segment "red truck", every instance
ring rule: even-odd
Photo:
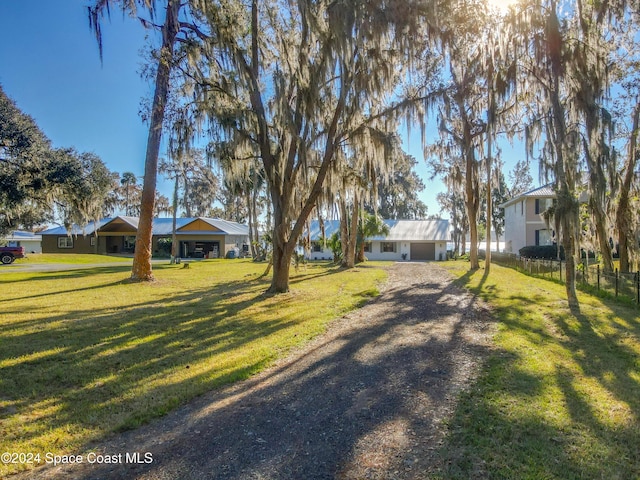
[[[25,258],[25,251],[24,247],[0,247],[0,261],[4,264],[11,264],[17,258]]]

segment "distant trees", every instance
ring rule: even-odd
[[[105,199],[111,190],[112,186],[113,175],[98,156],[92,153],[79,153],[72,149],[59,150],[56,161],[58,168],[67,168],[70,173],[63,182],[56,184],[53,188],[52,197],[57,214],[66,227],[70,227],[72,224],[85,225],[91,221],[96,221],[102,218],[104,214]]]
[[[72,149],[53,149],[49,141],[30,116],[24,114],[0,87],[0,233],[6,233],[17,228],[31,228],[47,221],[58,220],[66,225],[73,223],[85,224],[102,216],[106,199],[112,186],[112,175],[98,156],[91,153],[80,153]]]
[[[426,219],[428,211],[427,205],[421,201],[418,195],[425,189],[425,185],[414,169],[418,162],[413,156],[400,152],[393,159],[392,166],[393,170],[388,179],[379,178],[377,182],[377,212],[383,219]],[[376,209],[371,205],[366,205],[366,210],[371,213]]]
[[[52,181],[64,179],[64,171],[58,172],[53,158],[54,154],[49,141],[30,117],[20,111],[12,100],[8,98],[0,86],[0,232],[5,233],[20,226],[29,227],[40,223],[45,220],[47,210],[47,198],[50,194]]]
[[[142,189],[138,184],[138,180],[135,174],[131,172],[124,172],[120,180],[120,193],[124,201],[120,206],[124,209],[124,214],[128,216],[135,216],[139,215],[139,207],[141,203],[141,197]]]
[[[189,149],[179,153],[173,152],[178,157],[171,161],[163,160],[160,164],[160,172],[175,182],[178,193],[176,208],[181,209],[181,214],[187,217],[204,216],[211,216],[215,208],[214,204],[219,197],[221,189],[219,180],[212,169],[212,163],[205,158],[204,152],[200,149]]]

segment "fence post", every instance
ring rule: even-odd
[[[599,292],[600,288],[600,266],[598,263],[597,268],[597,289]]]
[[[618,297],[619,287],[619,273],[617,267],[615,270],[615,296]]]
[[[560,282],[562,282],[562,260],[559,260],[559,274]]]
[[[636,278],[637,278],[636,283],[636,287],[637,293],[636,291],[637,301],[638,305],[640,305],[640,271],[639,269],[636,273]]]
[[[589,276],[588,267],[589,269],[588,256],[586,260],[583,264],[584,265],[583,276],[584,283],[587,285],[589,285]]]

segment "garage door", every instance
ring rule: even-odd
[[[410,260],[435,260],[435,243],[410,243]]]

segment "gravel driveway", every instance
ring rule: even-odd
[[[205,395],[150,425],[112,437],[105,443],[95,446],[95,451],[118,463],[68,466],[31,472],[28,478],[119,479],[426,479],[438,464],[438,450],[446,433],[445,420],[454,413],[458,394],[472,383],[490,347],[494,327],[488,310],[466,292],[452,285],[450,275],[436,263],[398,263],[389,269],[389,280],[379,298],[333,323],[328,332],[275,366],[245,382]],[[140,463],[133,463],[136,452]]]

